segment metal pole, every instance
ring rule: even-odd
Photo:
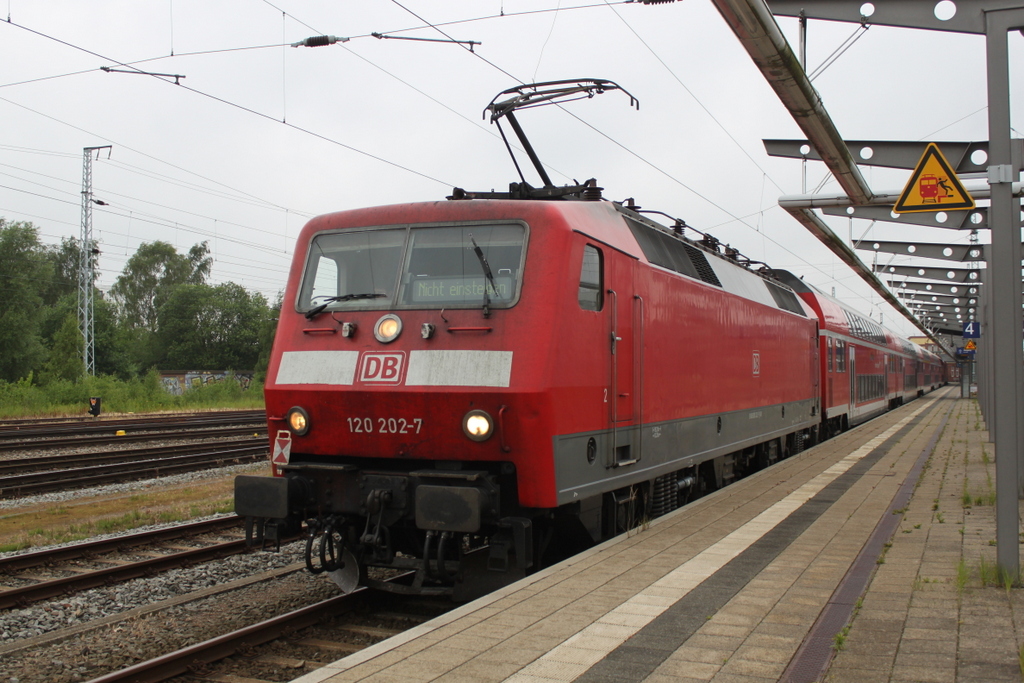
[[[97,148],[87,147],[83,151],[82,210],[81,217],[79,274],[78,281],[78,317],[80,330],[83,341],[82,352],[83,368],[87,375],[95,375],[93,324],[93,275],[91,266],[92,232],[92,153]]]
[[[992,236],[990,291],[990,338],[995,364],[993,376],[995,433],[997,563],[1001,572],[1015,582],[1019,582],[1019,521],[1018,502],[1020,491],[1018,462],[1024,438],[1019,423],[1024,403],[1021,384],[1024,377],[1024,361],[1022,324],[1020,208],[1013,203],[1012,182],[1020,176],[1011,154],[1008,45],[1008,31],[1024,24],[1024,10],[986,12],[987,77],[989,122],[989,182],[991,189],[990,221]]]
[[[94,245],[92,235],[92,158],[93,152],[104,149],[111,149],[110,144],[105,146],[87,147],[83,149],[82,216],[80,239],[80,255],[78,285],[78,315],[80,331],[83,339],[83,348],[82,355],[84,370],[87,375],[95,375],[94,330],[94,283],[95,277],[92,258]]]

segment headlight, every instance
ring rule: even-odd
[[[493,434],[493,422],[489,414],[481,410],[472,410],[464,416],[462,424],[465,435],[472,440],[477,441],[485,441]]]
[[[288,412],[286,418],[289,429],[296,435],[300,436],[305,434],[309,431],[310,424],[308,415],[304,409],[300,407],[293,407]]]
[[[374,326],[374,335],[377,340],[383,343],[389,343],[400,335],[402,328],[402,322],[400,318],[393,314],[387,314],[380,318]]]

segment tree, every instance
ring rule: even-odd
[[[95,293],[93,313],[94,332],[95,368],[97,374],[116,375],[124,380],[140,373],[140,366],[134,365],[132,361],[130,332],[118,326],[113,304],[98,289]],[[63,295],[53,306],[43,309],[40,327],[43,344],[50,350],[51,361],[54,353],[59,353],[56,349],[58,335],[68,316],[74,318],[77,331],[77,314],[78,296],[76,291]],[[79,359],[82,355],[80,330],[78,331],[77,353]]]
[[[158,329],[156,335],[162,354],[161,365],[166,369],[251,370],[257,365],[260,352],[260,341],[271,312],[264,297],[258,293],[250,293],[236,283],[226,283],[217,286],[201,285],[182,285],[173,289],[158,308]]]
[[[29,222],[7,222],[0,217],[0,379],[11,381],[26,377],[40,366],[46,354],[40,338],[39,327],[43,302],[42,291],[52,282],[53,268],[39,239],[37,229]]]
[[[259,344],[260,350],[258,359],[254,368],[255,372],[255,379],[261,382],[265,382],[266,374],[273,343],[276,336],[276,331],[283,305],[283,291],[279,290],[275,302],[271,307],[267,318],[263,325]]]
[[[55,380],[79,381],[85,373],[85,367],[82,354],[83,339],[75,315],[68,314],[54,337],[53,342],[50,348],[49,358],[44,365],[40,380],[41,384],[46,384]]]
[[[81,266],[81,249],[79,240],[71,237],[63,237],[59,246],[52,245],[46,248],[46,254],[53,267],[53,276],[49,286],[43,290],[44,303],[49,306],[55,305],[63,296],[77,292],[79,287],[79,273]],[[94,244],[90,256],[93,266],[93,286],[95,283],[95,276],[99,251]]]
[[[173,245],[160,240],[142,245],[128,261],[109,292],[118,306],[119,317],[123,324],[132,329],[138,328],[151,332],[157,329],[157,308],[175,286],[188,284],[195,285],[204,283],[212,265],[207,242],[195,245],[189,251],[187,255],[178,254]]]

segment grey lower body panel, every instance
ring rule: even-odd
[[[821,422],[817,410],[817,399],[802,401],[640,425],[632,425],[597,431],[553,437],[556,485],[559,505],[570,503],[638,482],[647,480],[798,431],[815,427]]]

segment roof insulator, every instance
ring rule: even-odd
[[[340,42],[347,42],[351,39],[347,37],[342,37],[323,35],[310,37],[298,42],[290,44],[293,47],[299,47],[303,46],[308,47],[317,47],[331,45]]]

